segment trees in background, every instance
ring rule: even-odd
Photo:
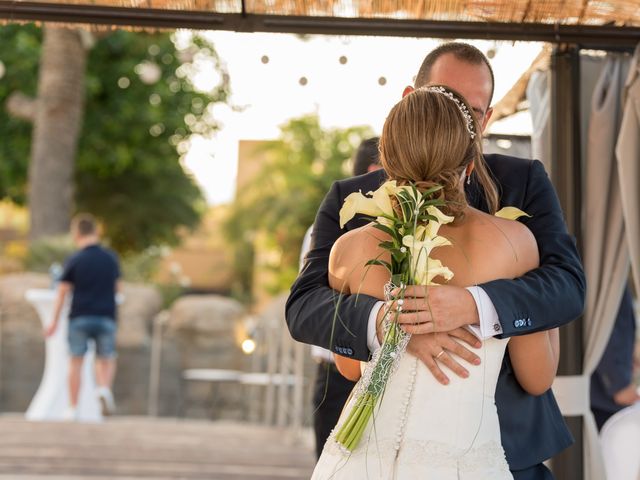
[[[229,78],[212,44],[196,35],[186,37],[177,45],[169,34],[150,34],[116,31],[95,37],[75,30],[46,28],[42,47],[43,31],[33,26],[8,25],[0,28],[0,103],[5,106],[0,111],[0,196],[21,203],[28,202],[32,219],[32,239],[67,231],[72,210],[90,211],[104,222],[107,236],[114,247],[122,252],[139,251],[153,244],[177,242],[179,227],[192,228],[198,224],[204,205],[203,195],[191,177],[180,165],[180,156],[187,152],[189,136],[193,133],[209,136],[218,128],[212,113],[214,104],[228,101]],[[193,77],[203,65],[208,65],[214,73],[205,92],[194,87]]]
[[[256,248],[268,251],[266,268],[272,271],[271,280],[268,289],[271,293],[286,291],[296,278],[301,244],[306,230],[313,224],[319,205],[334,181],[350,175],[351,170],[350,159],[363,139],[373,136],[369,127],[356,127],[345,129],[322,129],[317,115],[308,115],[291,121],[282,127],[280,139],[274,142],[266,142],[261,149],[268,159],[258,174],[238,192],[225,228],[230,243],[234,246],[237,277],[236,291],[251,292]]]

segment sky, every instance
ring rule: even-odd
[[[240,112],[223,105],[216,106],[215,116],[223,126],[212,140],[193,138],[190,149],[182,163],[192,173],[205,192],[209,205],[232,202],[234,194],[239,139],[276,139],[279,134],[279,127],[290,119],[310,113],[317,113],[323,127],[345,127],[368,124],[376,133],[380,132],[387,113],[400,98],[405,86],[413,83],[413,79],[426,53],[439,44],[439,40],[383,37],[309,36],[303,38],[288,34],[207,32],[230,75],[231,103],[242,108]],[[491,60],[496,79],[494,102],[501,98],[529,66],[542,48],[541,43],[472,41],[482,52],[495,51],[495,57]],[[497,133],[531,133],[531,121],[527,114],[519,114],[515,118],[495,123],[491,131]],[[201,86],[206,87],[207,78],[201,77]]]

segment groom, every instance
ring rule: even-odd
[[[407,287],[414,299],[405,299],[403,311],[414,311],[406,321],[414,323],[409,351],[420,359],[442,384],[449,383],[442,366],[462,377],[467,377],[465,362],[480,364],[480,358],[471,351],[480,344],[468,331],[467,326],[475,326],[484,339],[495,335],[503,338],[551,329],[568,323],[580,315],[583,309],[585,286],[584,275],[573,240],[567,232],[557,197],[541,163],[502,155],[485,155],[485,160],[498,185],[501,206],[516,206],[531,216],[523,221],[536,237],[540,255],[540,267],[515,280],[498,280],[466,289],[452,286],[439,286],[428,290],[428,298],[424,298],[424,289]],[[328,258],[332,245],[339,236],[366,223],[365,219],[356,217],[340,230],[338,213],[346,196],[355,191],[367,192],[376,189],[384,180],[384,172],[379,171],[333,183],[318,212],[313,233],[313,244],[301,274],[294,284],[286,308],[286,318],[291,334],[296,340],[325,347],[340,355],[366,361],[379,344],[377,326],[382,318],[384,304],[377,299],[363,295],[343,296],[336,313],[337,294],[328,287]],[[552,475],[542,462],[569,446],[572,441],[551,391],[539,396],[528,395],[518,384],[507,353],[504,359],[496,391],[496,399],[503,445],[510,468],[516,480],[553,479]],[[494,87],[493,73],[487,58],[475,47],[462,43],[447,43],[433,50],[425,59],[416,78],[415,87],[440,83],[456,90],[466,98],[484,130],[492,113],[490,106]],[[473,178],[466,193],[472,206],[487,210],[477,183]],[[414,90],[407,86],[403,96]]]

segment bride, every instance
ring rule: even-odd
[[[505,351],[508,347],[507,368],[512,368],[523,389],[536,396],[549,389],[556,373],[559,345],[557,329],[508,339],[490,338],[483,343],[480,365],[471,367],[468,378],[453,377],[448,385],[441,385],[418,359],[407,352],[400,358],[358,446],[351,453],[337,443],[334,436],[345,420],[355,400],[353,393],[323,451],[311,479],[500,480],[512,479],[501,444],[499,422],[494,401],[495,388]],[[465,100],[450,89],[438,86],[421,88],[406,96],[392,109],[385,123],[380,141],[381,162],[389,178],[400,185],[412,182],[425,189],[437,184],[442,185],[446,204],[443,212],[454,217],[454,222],[440,227],[439,234],[449,239],[452,246],[435,248],[431,254],[454,273],[451,285],[472,286],[496,279],[515,278],[538,266],[538,251],[534,235],[521,223],[496,217],[470,207],[465,200],[464,183],[475,169],[491,212],[496,212],[497,192],[484,167],[478,126]],[[329,263],[329,280],[331,287],[345,294],[361,293],[383,299],[384,286],[390,280],[388,271],[382,267],[365,264],[373,258],[385,259],[385,252],[378,244],[386,239],[384,233],[369,224],[341,236],[332,248]],[[361,364],[354,360],[336,355],[337,366],[346,377],[356,381],[360,376]],[[389,308],[399,308],[397,303],[388,302]]]

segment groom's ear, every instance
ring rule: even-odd
[[[403,92],[402,96],[403,98],[414,91],[414,88],[411,86],[406,86]]]
[[[482,122],[481,129],[484,133],[484,131],[493,113],[493,108],[489,108],[485,114],[483,119]]]

